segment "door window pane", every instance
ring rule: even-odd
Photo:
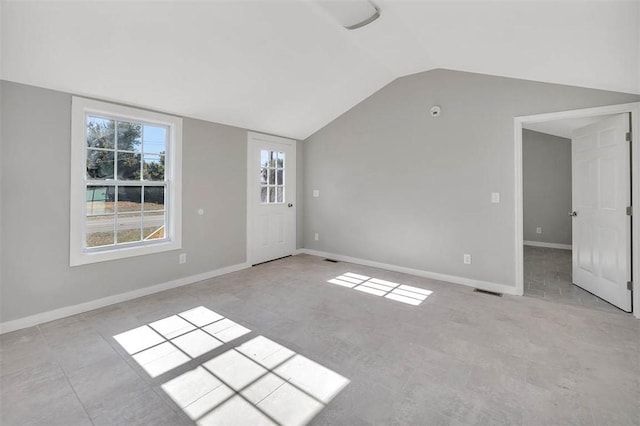
[[[260,196],[261,202],[269,204],[274,203],[284,203],[285,171],[284,172],[285,157],[285,153],[279,151],[261,150],[260,177]]]

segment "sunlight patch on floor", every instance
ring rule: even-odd
[[[416,306],[421,304],[433,292],[424,289],[370,277],[358,274],[347,272],[335,278],[328,280],[329,283],[349,288],[377,296],[404,303]]]
[[[151,377],[156,377],[165,373],[224,344],[250,332],[250,330],[204,307],[201,306],[116,335],[114,338]]]
[[[307,423],[349,383],[348,379],[263,336],[258,336],[243,344],[227,351],[162,385],[162,389],[180,406],[189,417],[200,425],[219,424],[271,424],[302,425]]]
[[[161,386],[164,391],[187,415],[199,425],[305,425],[334,398],[350,381],[337,373],[263,336],[257,336],[235,347],[231,347],[210,359],[204,360],[194,368],[164,382]],[[163,375],[188,362],[204,355],[251,331],[227,318],[201,306],[191,310],[159,320],[114,336],[114,338],[133,359],[152,377]]]

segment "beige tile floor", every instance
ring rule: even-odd
[[[0,336],[0,424],[5,425],[41,424],[46,425],[166,425],[230,423],[243,424],[391,425],[396,424],[437,425],[495,424],[502,425],[640,425],[640,323],[631,316],[576,304],[553,303],[533,297],[492,296],[476,293],[467,287],[345,263],[330,263],[313,256],[299,255],[187,286]]]

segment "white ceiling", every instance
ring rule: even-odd
[[[320,6],[311,0],[259,1],[57,1],[2,1],[2,55],[1,74],[3,79],[112,100],[269,133],[303,139],[399,76],[437,68],[445,68],[640,94],[640,1],[545,1],[460,1],[374,0],[381,10],[381,18],[370,25],[352,32],[343,28]]]
[[[523,127],[530,130],[553,135],[568,139],[572,139],[572,132],[577,129],[581,128],[607,118],[611,117],[616,114],[610,114],[612,115],[607,115],[588,117],[571,118],[532,123],[524,123]]]

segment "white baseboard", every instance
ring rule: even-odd
[[[551,248],[568,250],[572,250],[572,245],[568,244],[552,243],[543,242],[531,241],[523,241],[523,244],[527,246],[528,246]]]
[[[517,295],[516,287],[507,285],[462,277],[442,274],[438,273],[383,263],[379,262],[330,253],[309,249],[298,249],[294,254],[307,254],[336,260],[398,272],[443,281],[459,284],[489,291],[513,295]]]
[[[247,263],[241,263],[211,271],[174,280],[128,292],[102,298],[79,304],[65,307],[13,320],[0,323],[0,334],[6,333],[51,321],[74,315],[110,305],[175,288],[245,269],[250,267],[251,265]]]

